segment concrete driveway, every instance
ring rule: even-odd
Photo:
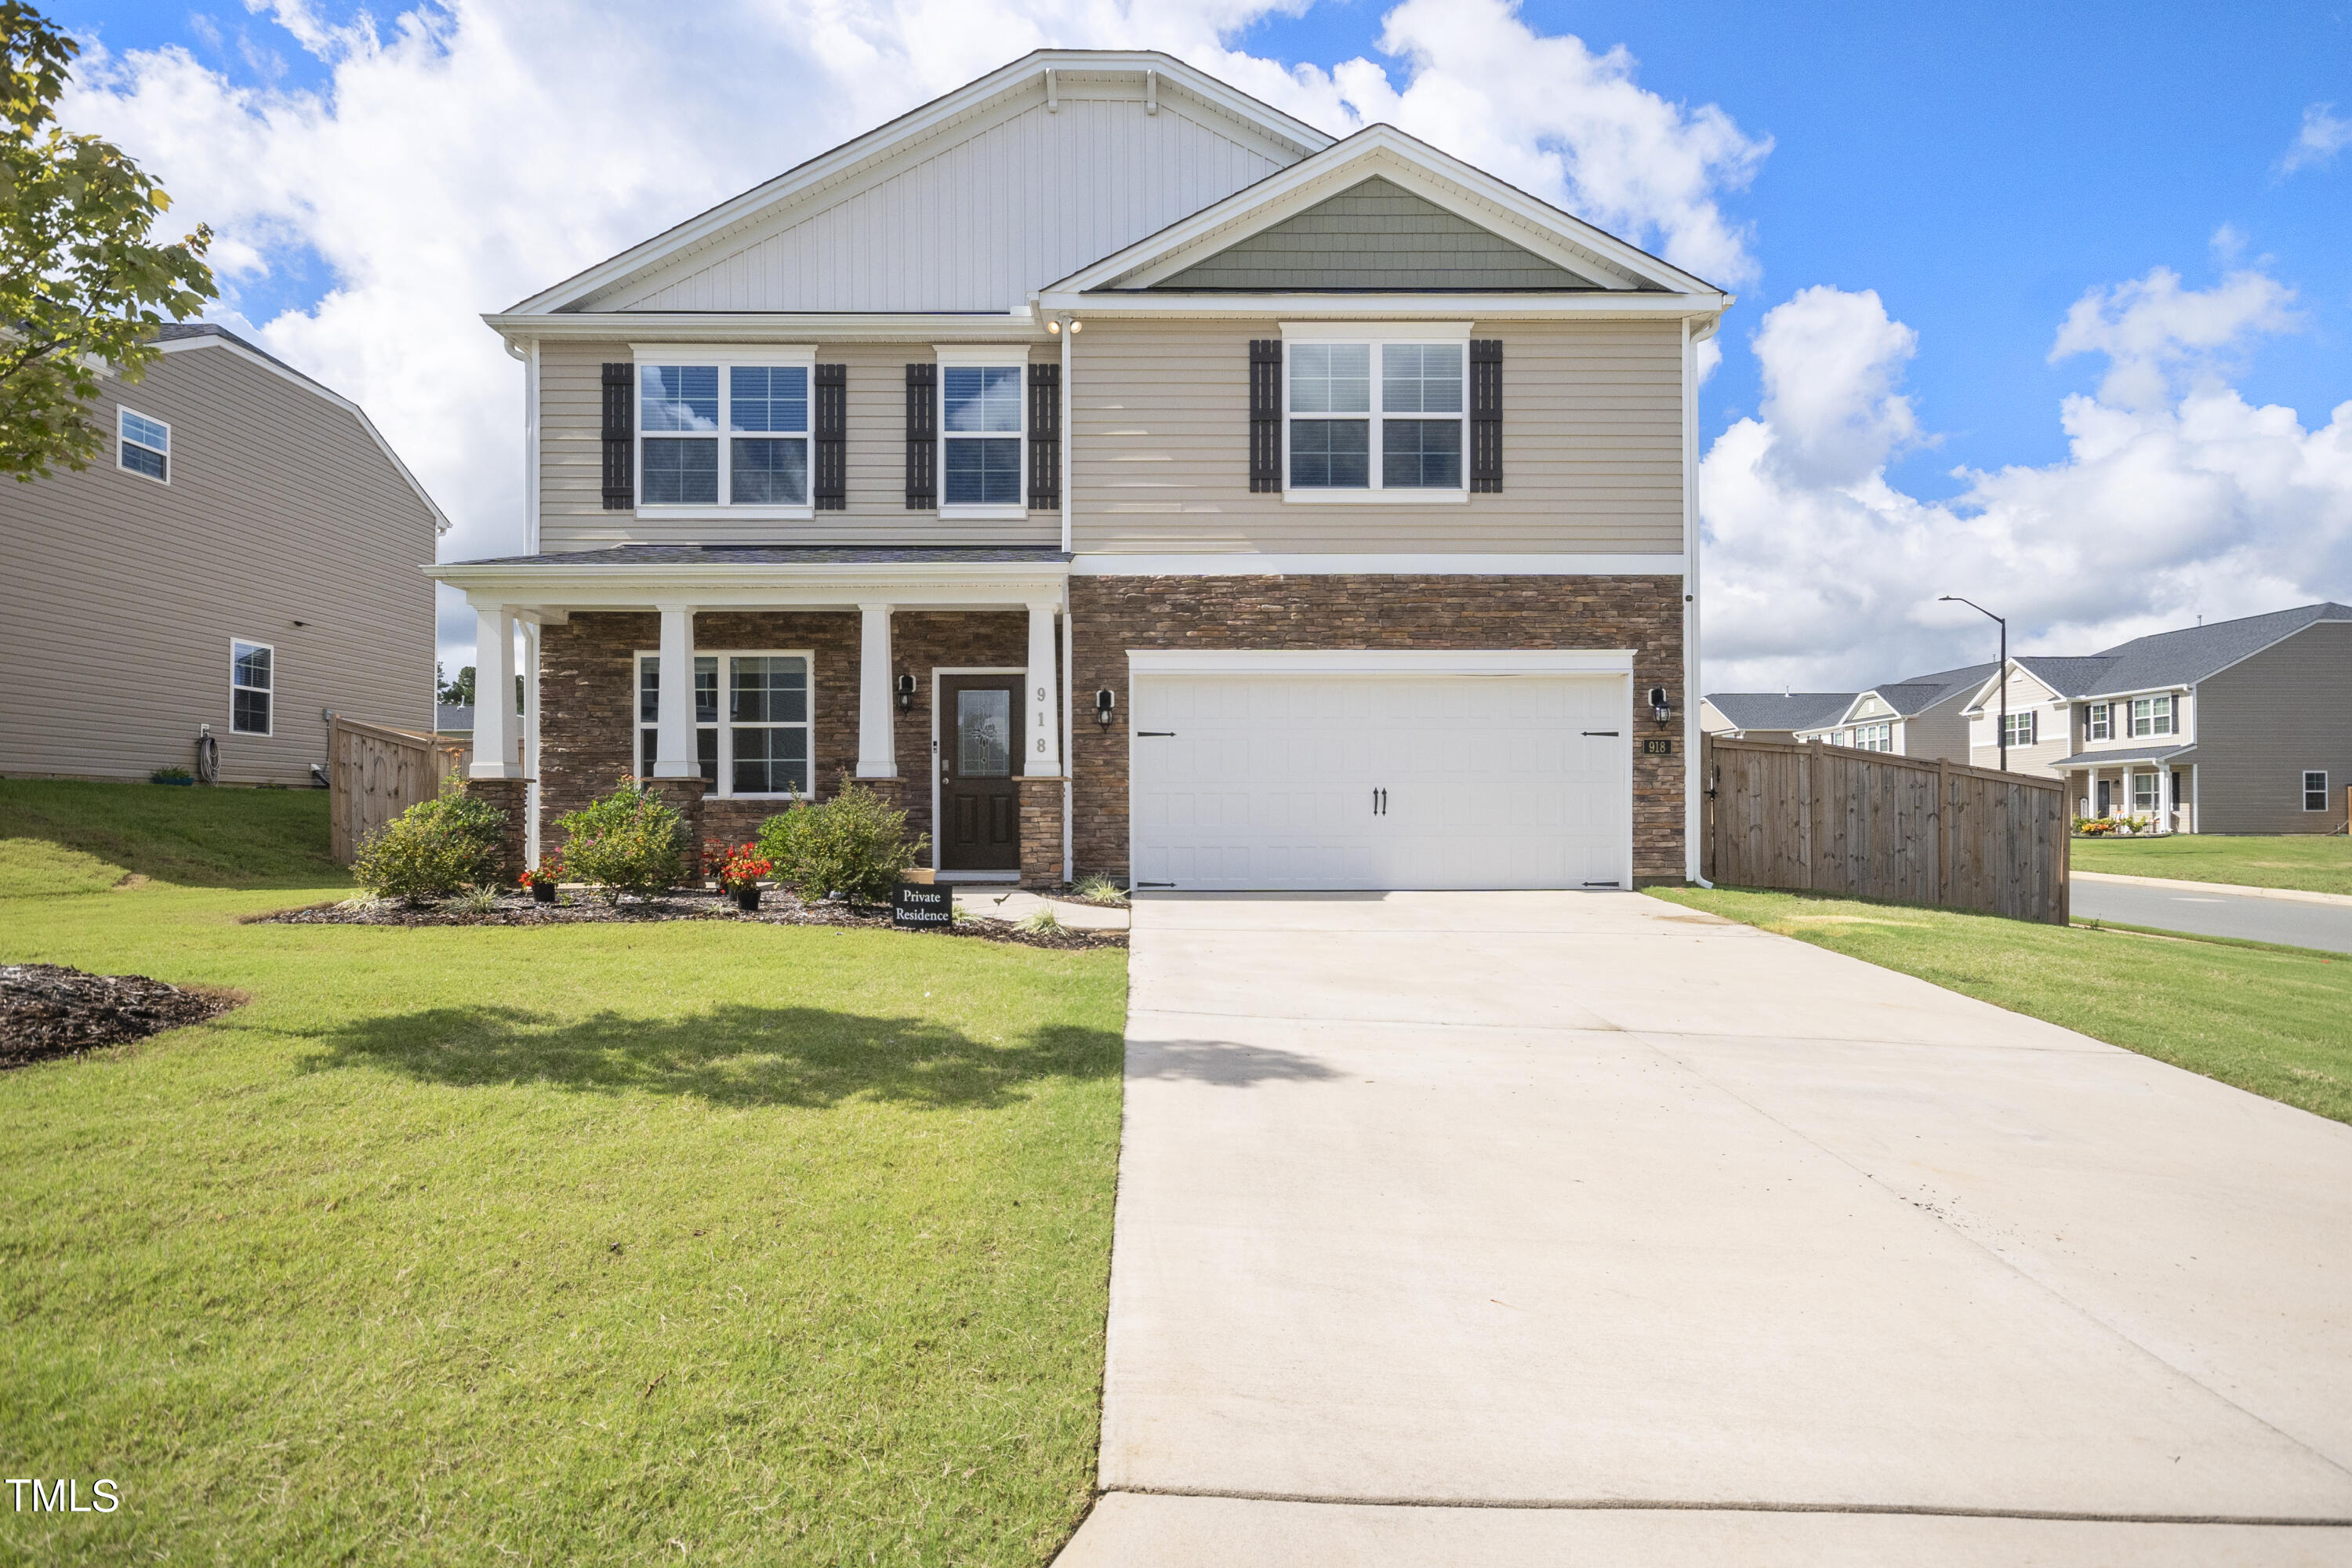
[[[1098,1505],[1063,1563],[2352,1563],[2352,1130],[1864,963],[1632,894],[1165,896],[1138,902]]]

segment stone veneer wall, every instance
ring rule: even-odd
[[[1135,648],[1394,648],[1399,649],[1633,648],[1635,703],[1654,686],[1666,687],[1677,709],[1673,757],[1633,756],[1633,873],[1638,880],[1680,879],[1685,874],[1682,580],[1679,576],[1077,576],[1069,581],[1077,707],[1070,767],[1075,775],[1075,873],[1128,874],[1128,721],[1132,712],[1126,653]],[[1105,731],[1090,717],[1095,690],[1105,686],[1117,692],[1121,721]],[[1657,732],[1644,710],[1630,733],[1645,738]]]
[[[636,711],[635,654],[658,647],[658,616],[649,613],[580,613],[541,632],[541,784],[546,848],[561,847],[555,819],[612,788],[617,777],[634,773]],[[857,751],[860,619],[856,612],[703,612],[695,616],[694,641],[698,649],[808,649],[812,655],[813,789],[820,800],[835,793],[840,773],[855,771]],[[893,680],[901,670],[917,675],[917,700],[912,712],[897,714],[894,741],[899,780],[869,782],[909,813],[910,831],[930,832],[930,672],[934,666],[1021,668],[1026,658],[1026,612],[900,612],[893,616]],[[701,804],[701,829],[707,842],[741,842],[785,804],[772,799],[734,801],[712,793]]]

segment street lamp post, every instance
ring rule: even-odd
[[[2008,772],[2007,756],[2009,735],[2007,692],[2006,623],[2004,616],[1996,616],[1965,597],[1948,595],[1941,596],[1939,602],[1958,602],[1977,609],[1995,621],[2000,627],[2000,715],[1999,745],[2000,770]]]

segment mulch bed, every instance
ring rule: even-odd
[[[140,975],[107,976],[48,963],[0,965],[0,1070],[109,1045],[136,1040],[159,1032],[207,1020],[238,1005],[236,996],[190,991]]]
[[[357,900],[305,907],[250,918],[253,923],[394,926],[541,926],[606,922],[633,923],[665,921],[722,921],[772,925],[854,927],[894,931],[888,910],[856,910],[839,903],[804,904],[788,893],[767,890],[759,912],[742,913],[727,896],[709,890],[677,889],[648,903],[631,900],[616,906],[600,896],[567,890],[556,905],[539,904],[527,897],[501,896],[496,910],[478,912],[452,901],[413,905],[393,900]],[[910,935],[949,935],[1056,950],[1128,947],[1127,931],[1076,929],[1030,931],[1011,922],[966,916],[950,927],[907,932]]]

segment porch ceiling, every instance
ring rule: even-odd
[[[2095,769],[2178,760],[2194,752],[2194,742],[2140,747],[2130,747],[2078,752],[2051,764],[2053,768],[2071,770]]]
[[[546,611],[639,609],[684,605],[701,609],[854,609],[865,605],[942,609],[1008,609],[1065,603],[1069,556],[1046,547],[631,546],[594,551],[440,563],[425,568],[427,574],[465,593],[475,605],[531,605]]]

